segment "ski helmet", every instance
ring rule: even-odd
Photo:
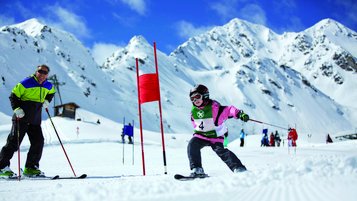
[[[193,87],[190,91],[190,98],[193,94],[197,93],[201,94],[203,98],[203,100],[208,100],[209,98],[209,91],[207,87],[201,84],[197,84],[199,85],[195,85],[194,88]]]

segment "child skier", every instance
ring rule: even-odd
[[[209,91],[206,86],[199,84],[194,87],[190,92],[190,98],[193,105],[191,112],[191,119],[194,129],[193,137],[188,144],[187,150],[191,171],[192,169],[191,177],[206,177],[202,167],[200,150],[206,146],[210,146],[216,153],[227,165],[234,173],[246,171],[246,167],[241,162],[235,154],[228,149],[225,149],[223,145],[224,137],[223,135],[227,132],[227,128],[223,122],[229,118],[239,119],[245,122],[249,121],[249,116],[242,111],[232,106],[222,106],[216,101],[209,98]]]

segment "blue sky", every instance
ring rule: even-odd
[[[208,30],[215,26],[222,26],[234,18],[239,18],[254,23],[265,25],[277,33],[288,31],[298,32],[310,27],[325,18],[331,18],[356,31],[357,27],[357,1],[353,0],[248,0],[64,0],[60,1],[48,0],[0,0],[0,26],[22,22],[31,18],[37,18],[48,25],[58,27],[75,35],[87,48],[91,49],[96,60],[100,62],[106,56],[119,47],[125,46],[134,35],[142,35],[151,43],[156,40],[158,49],[168,54],[191,37]]]

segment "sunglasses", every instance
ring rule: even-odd
[[[194,102],[197,100],[202,100],[202,95],[197,93],[195,95],[194,93],[191,97],[190,95],[190,99],[193,103]]]
[[[48,71],[43,70],[39,69],[41,70],[36,71],[41,74],[46,75],[48,74]]]

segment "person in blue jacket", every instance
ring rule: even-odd
[[[242,130],[241,128],[240,137],[240,147],[244,147],[244,140],[246,135],[243,128]]]

